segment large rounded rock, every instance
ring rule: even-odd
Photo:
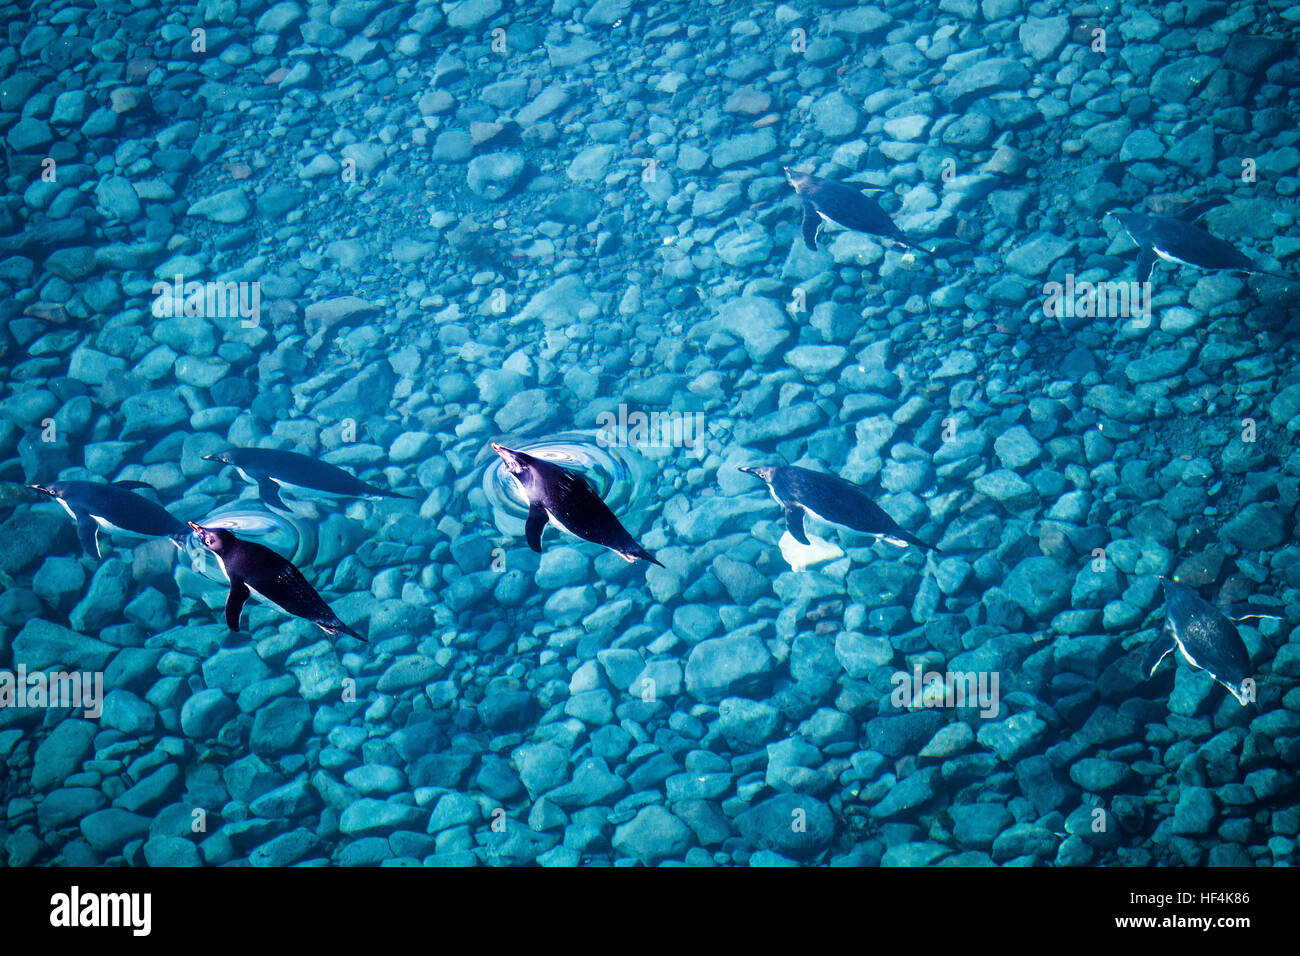
[[[311,711],[309,705],[301,699],[278,698],[257,711],[250,734],[250,747],[255,754],[273,754],[288,751],[300,741],[311,726]]]
[[[512,190],[524,171],[524,160],[517,154],[500,152],[487,154],[473,158],[468,165],[467,182],[470,190],[483,198],[494,201],[502,199]]]
[[[661,806],[651,805],[642,808],[632,820],[617,828],[612,841],[614,848],[620,852],[648,863],[655,863],[661,860],[682,857],[692,843],[691,830],[679,819]]]
[[[210,688],[198,692],[187,699],[181,710],[180,720],[182,732],[188,737],[199,740],[213,738],[223,724],[237,713],[237,708],[234,702],[219,689]]]
[[[685,676],[687,692],[701,701],[711,702],[734,696],[761,696],[770,683],[775,661],[760,638],[750,634],[737,634],[703,641],[693,649],[687,663]]]
[[[744,838],[757,849],[769,849],[794,858],[807,858],[828,846],[834,834],[834,821],[830,810],[822,801],[806,794],[783,794],[772,798],[740,814],[736,822]]]

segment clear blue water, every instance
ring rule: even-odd
[[[78,3],[9,12],[0,75],[6,194],[0,209],[0,859],[9,865],[426,865],[1271,866],[1295,863],[1300,729],[1298,364],[1299,12],[1288,3],[797,3],[210,2],[200,4]],[[243,447],[291,451],[337,470],[238,469],[212,457]],[[165,508],[179,533],[93,529],[114,482],[129,524]],[[36,488],[62,480],[99,483],[67,507]],[[228,576],[256,591],[227,627]],[[517,480],[492,444],[531,456]],[[184,522],[232,536],[214,552]],[[1165,577],[1190,589],[1191,601],[1167,607]]]

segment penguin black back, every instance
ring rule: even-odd
[[[554,463],[493,443],[493,447],[524,490],[530,506],[525,529],[529,545],[536,551],[541,552],[541,534],[549,518],[571,534],[614,551],[629,561],[639,559],[663,566],[634,539],[582,475]]]
[[[902,541],[927,550],[939,550],[903,529],[857,485],[835,475],[795,466],[777,466],[760,468],[740,468],[767,482],[773,496],[785,507],[791,535],[802,544],[808,543],[803,527],[802,512],[807,512],[820,519],[864,533]]]
[[[1134,240],[1168,258],[1206,269],[1254,272],[1259,269],[1249,258],[1227,242],[1214,236],[1196,224],[1182,219],[1131,214],[1120,219]]]
[[[806,206],[803,233],[805,244],[815,252],[818,214],[845,228],[872,235],[885,237],[929,255],[929,251],[911,240],[893,221],[888,214],[876,201],[850,185],[823,179],[786,168],[786,177]]]
[[[1199,596],[1193,589],[1170,578],[1163,578],[1167,616],[1175,637],[1182,645],[1187,655],[1198,665],[1226,684],[1237,686],[1250,672],[1249,655],[1235,625],[1219,608]]]
[[[344,633],[364,641],[364,637],[342,622],[297,568],[281,555],[257,543],[240,539],[227,529],[207,528],[191,523],[191,527],[203,545],[217,557],[230,583],[230,590],[225,608],[227,625],[231,631],[238,631],[241,611],[251,591],[292,615],[311,621],[330,634]]]
[[[134,489],[144,489],[150,487],[142,482],[103,483],[86,481],[62,481],[44,485],[28,486],[65,502],[74,512],[82,511],[105,520],[123,530],[143,535],[158,536],[186,533],[186,525],[154,502],[136,493]]]
[[[144,482],[126,481],[111,483],[73,480],[27,486],[49,496],[59,502],[77,523],[78,537],[86,553],[93,557],[100,557],[98,533],[101,521],[125,532],[145,536],[169,536],[180,547],[188,532],[185,524],[153,501],[135,493],[136,489],[153,489]]]
[[[818,209],[835,222],[849,229],[874,235],[884,236],[908,243],[907,238],[876,201],[863,193],[847,185],[828,180],[815,180],[815,184],[808,194]]]

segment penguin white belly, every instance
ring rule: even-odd
[[[250,593],[262,602],[278,609],[286,613],[290,613],[276,602],[270,599],[265,595],[250,585],[245,581],[245,585],[248,589]]]
[[[345,497],[353,497],[348,495],[340,495],[336,493],[315,488],[299,485],[273,478],[268,478],[282,490],[293,496],[308,498],[313,496],[329,500],[335,500]]]
[[[91,514],[91,516],[101,529],[107,532],[121,534],[139,538],[145,536],[138,533],[120,527],[114,524],[103,517]]]
[[[894,546],[902,548],[908,547],[909,543],[901,539],[885,534],[858,531],[851,528],[849,530],[866,535],[875,541],[884,541]],[[838,523],[828,519],[804,505],[805,512],[818,521],[830,525],[837,525]],[[844,525],[838,526],[849,527]]]
[[[1160,258],[1168,262],[1186,266],[1199,267],[1194,263],[1192,263],[1171,254],[1153,245],[1152,249]]]
[[[806,514],[820,522],[831,524],[835,524],[835,522],[830,522],[823,516],[810,508],[805,504],[801,504],[800,507],[802,507]]]
[[[554,515],[551,511],[547,510],[548,519],[550,523],[566,534],[577,538],[581,537],[575,534]]]
[[[1189,652],[1184,644],[1178,637],[1175,631],[1173,637],[1178,649],[1184,658],[1193,668],[1200,669],[1204,669]]]

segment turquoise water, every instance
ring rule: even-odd
[[[1300,8],[1286,3],[821,3],[241,3],[75,3],[10,12],[0,71],[6,193],[0,212],[0,836],[7,865],[226,865],[1292,865],[1299,831],[1300,669],[1296,332],[1300,136]],[[294,566],[346,630],[252,595],[230,630],[225,612],[230,569],[195,536],[98,531],[98,554],[44,487],[58,481],[129,482],[135,505],[230,533]],[[282,508],[217,456],[233,448],[279,448],[343,470],[369,487],[343,497],[285,487]],[[581,475],[591,491],[574,512],[541,501],[541,553],[528,545],[529,497],[491,443]],[[782,499],[743,467],[802,468],[848,481],[844,521],[821,489]],[[1199,594],[1196,613],[1168,613],[1162,576]],[[581,532],[605,508],[633,542]],[[1154,644],[1175,649],[1152,674],[1142,660]]]

